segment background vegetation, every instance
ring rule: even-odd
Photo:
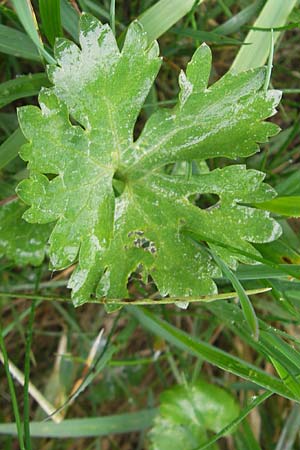
[[[260,333],[258,341],[251,334],[235,298],[211,303],[196,303],[183,310],[173,305],[158,305],[145,308],[131,305],[109,316],[99,304],[88,304],[76,309],[68,302],[42,301],[46,298],[68,297],[66,286],[72,267],[60,273],[50,273],[47,260],[37,267],[16,265],[8,257],[1,262],[1,358],[4,363],[0,368],[0,449],[86,450],[91,449],[147,449],[152,444],[155,449],[196,449],[278,450],[299,449],[300,406],[300,339],[298,326],[300,319],[300,254],[299,221],[288,216],[299,216],[300,191],[299,92],[300,9],[296,0],[207,0],[202,2],[170,0],[99,1],[95,0],[32,1],[40,35],[37,31],[33,13],[25,0],[0,1],[0,50],[1,54],[0,115],[0,196],[2,206],[10,198],[12,187],[26,175],[25,164],[17,155],[24,139],[17,126],[16,107],[26,104],[37,104],[36,96],[41,86],[50,85],[44,72],[45,64],[51,62],[55,37],[65,35],[77,41],[79,13],[89,11],[104,22],[110,22],[119,37],[134,18],[139,16],[151,39],[158,38],[164,63],[137,124],[136,135],[141,130],[146,119],[160,105],[170,105],[178,92],[178,72],[185,66],[196,47],[204,41],[212,47],[214,59],[211,81],[215,81],[231,67],[237,71],[273,62],[271,84],[284,93],[279,112],[273,119],[284,130],[263,147],[261,153],[247,159],[247,167],[265,171],[269,182],[282,197],[293,196],[281,205],[269,206],[283,226],[284,235],[272,244],[258,246],[263,258],[260,266],[239,266],[233,283],[225,276],[217,281],[221,292],[230,292],[237,288],[236,279],[247,289],[273,289],[251,297],[259,322]],[[134,298],[149,295],[133,282],[130,289]],[[274,57],[272,51],[270,28],[274,28]],[[52,414],[52,418],[41,424],[35,424]],[[218,160],[218,166],[226,165],[226,160]],[[155,428],[149,435],[155,415]]]

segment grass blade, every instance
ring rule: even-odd
[[[24,1],[16,0],[11,0],[15,10],[22,24],[28,35],[36,46],[41,54],[47,62],[51,64],[56,63],[55,59],[45,50],[44,46],[39,34],[38,27],[35,15],[30,0],[22,0]]]
[[[76,11],[67,0],[61,0],[60,4],[62,25],[64,29],[68,32],[75,42],[78,42],[79,36],[79,15]]]
[[[90,418],[70,419],[65,420],[59,424],[55,424],[51,422],[31,422],[30,427],[30,432],[32,437],[67,438],[92,437],[106,436],[112,434],[128,433],[134,431],[140,431],[150,427],[157,412],[154,408],[133,413],[129,413],[117,415]],[[16,435],[16,424],[7,424],[0,424],[0,434],[9,435]]]
[[[290,217],[300,217],[300,196],[288,196],[284,197],[277,197],[269,201],[258,204],[255,204],[256,207],[262,209],[270,211],[270,212]]]
[[[241,47],[230,69],[235,72],[239,72],[264,65],[266,62],[269,55],[270,45],[270,41],[267,37],[265,32],[256,30],[250,30],[244,42],[252,45],[250,45]],[[283,3],[282,0],[268,0],[254,24],[254,27],[261,28],[275,28],[284,26],[290,14],[297,2],[297,0],[285,0]],[[275,44],[280,35],[280,31],[274,32],[274,42]]]
[[[170,28],[178,21],[190,11],[196,3],[201,3],[205,0],[201,0],[197,2],[194,0],[160,0],[142,14],[139,19],[148,35],[149,43],[158,38]]]
[[[29,424],[30,422],[30,412],[29,391],[30,369],[30,357],[33,329],[34,320],[36,305],[36,300],[32,301],[27,329],[26,344],[25,353],[24,376],[24,435],[24,439],[26,450],[31,450],[31,441]]]
[[[40,56],[36,48],[32,42],[27,35],[19,31],[7,26],[0,24],[0,52],[22,58],[35,61],[40,61]]]
[[[45,73],[37,73],[35,74],[23,75],[16,78],[0,84],[0,108],[18,99],[27,97],[37,95],[42,86],[49,86],[50,84],[47,77]]]
[[[253,365],[227,353],[205,342],[195,338],[178,329],[172,325],[154,315],[147,310],[134,307],[127,310],[133,314],[142,325],[156,335],[169,342],[177,347],[218,367],[263,387],[264,388],[287,398],[298,401],[299,399],[286,387],[282,381],[266,373]]]
[[[256,265],[252,266],[248,265],[244,265],[240,264],[236,272],[236,275],[239,280],[259,280],[271,278],[279,279],[284,278],[288,279],[288,275],[284,271],[284,264],[282,271],[280,267],[278,268],[273,268],[263,264]],[[291,264],[294,270],[298,270],[300,275],[300,265],[295,264]]]
[[[225,35],[231,34],[239,31],[241,27],[250,21],[255,14],[259,11],[263,4],[265,0],[256,0],[254,3],[246,7],[240,12],[229,19],[223,24],[217,27],[213,32],[218,33]]]
[[[16,432],[14,433],[18,435],[20,450],[26,450],[25,447],[23,437],[23,433],[19,410],[18,407],[18,403],[15,390],[14,385],[11,374],[9,368],[9,362],[4,341],[2,333],[2,328],[0,331],[0,349],[2,354],[3,362],[8,383],[12,406],[16,422],[15,427]]]
[[[284,427],[281,434],[276,447],[275,450],[292,450],[296,439],[299,432],[300,424],[300,404],[295,404],[292,409],[287,419]]]
[[[248,405],[242,410],[237,418],[225,427],[223,429],[210,439],[203,445],[195,450],[204,450],[208,448],[217,441],[225,435],[230,433],[233,429],[245,419],[251,411],[262,403],[270,397],[273,394],[269,392],[265,392],[257,397]]]
[[[251,302],[250,302],[249,298],[240,282],[236,276],[222,260],[216,254],[216,253],[210,250],[210,252],[218,265],[224,274],[230,281],[237,293],[241,304],[243,313],[247,323],[253,335],[254,339],[258,340],[259,332],[258,321],[253,307]]]
[[[24,136],[19,127],[17,130],[16,130],[1,144],[0,149],[0,169],[4,167],[5,166],[17,156],[20,148],[26,141]]]
[[[180,36],[189,37],[201,42],[207,42],[220,45],[243,45],[243,42],[233,38],[229,38],[218,33],[199,30],[195,30],[191,28],[175,28],[170,31],[173,33]]]
[[[39,0],[39,9],[41,17],[42,27],[47,38],[50,44],[53,46],[56,38],[62,36],[61,18],[60,9],[60,0],[51,0],[51,2],[48,0]]]

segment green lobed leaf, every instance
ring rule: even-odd
[[[48,224],[38,226],[27,223],[22,217],[27,207],[19,199],[15,199],[5,204],[0,206],[0,257],[5,256],[10,259],[14,260],[18,264],[23,265],[29,263],[35,265],[40,265],[44,258],[45,254],[46,244],[50,234],[52,226]]]
[[[150,432],[151,446],[151,450],[168,450],[171,448],[178,450],[193,450],[201,444],[205,443],[207,439],[206,430],[218,432],[235,419],[236,419],[239,413],[239,408],[233,397],[223,389],[201,380],[191,385],[181,386],[179,385],[165,391],[161,396],[161,403],[159,413],[155,419],[153,427]],[[217,447],[213,446],[211,450]]]
[[[48,73],[54,86],[50,89],[43,89],[39,97],[40,107],[28,106],[19,109],[20,126],[29,143],[22,148],[21,157],[29,162],[30,178],[21,182],[18,189],[19,196],[32,207],[23,215],[28,222],[37,223],[57,222],[50,238],[50,256],[52,267],[59,270],[79,261],[68,286],[73,289],[73,300],[77,305],[89,300],[93,296],[113,298],[128,297],[127,286],[129,276],[137,270],[144,281],[151,275],[162,295],[179,296],[211,295],[217,292],[212,278],[221,275],[211,256],[187,235],[186,230],[203,232],[216,241],[231,245],[233,236],[236,247],[248,253],[258,254],[250,243],[269,242],[280,236],[280,227],[266,212],[244,205],[270,200],[276,195],[274,190],[263,182],[264,174],[241,165],[230,166],[194,176],[188,180],[183,175],[168,175],[162,170],[164,165],[181,161],[203,160],[221,156],[231,158],[253,154],[258,150],[257,142],[263,142],[278,131],[277,126],[263,121],[274,113],[281,96],[277,91],[264,92],[265,69],[256,69],[237,75],[229,74],[207,89],[207,84],[211,68],[211,52],[204,44],[195,53],[184,75],[182,71],[179,80],[181,90],[178,103],[173,109],[160,109],[151,116],[139,138],[133,142],[133,130],[139,113],[160,67],[157,42],[148,45],[147,36],[137,21],[130,24],[121,53],[110,28],[89,15],[81,15],[80,48],[66,39],[58,40],[54,52],[59,66],[50,66]],[[215,207],[203,211],[188,199],[193,194],[217,194],[221,199]],[[233,268],[237,259],[226,248],[214,246],[215,251]],[[239,256],[240,261],[249,262],[249,258]],[[178,277],[178,267],[183,275]]]

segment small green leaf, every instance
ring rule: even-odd
[[[192,385],[182,386],[176,386],[164,392],[161,396],[160,412],[155,419],[153,428],[150,432],[151,450],[168,450],[172,449],[181,450],[193,450],[206,442],[207,438],[206,430],[218,432],[235,419],[239,413],[239,408],[233,397],[223,389],[202,380]]]
[[[220,276],[220,271],[203,247],[193,241],[187,233],[200,231],[225,245],[213,248],[231,267],[236,267],[236,259],[226,247],[235,237],[235,247],[252,254],[259,254],[250,243],[271,242],[281,234],[280,226],[264,211],[243,205],[272,199],[277,193],[263,182],[264,174],[240,165],[234,165],[187,178],[183,175],[167,175],[162,169],[167,164],[183,161],[202,160],[221,156],[232,158],[254,154],[258,149],[257,142],[262,142],[279,130],[275,124],[263,122],[265,118],[273,114],[281,95],[276,91],[264,92],[265,69],[249,71],[237,76],[230,74],[208,88],[207,84],[211,68],[211,54],[207,45],[202,45],[195,53],[187,68],[179,77],[180,93],[178,105],[171,109],[160,109],[151,116],[139,138],[133,142],[133,131],[138,115],[161,65],[156,42],[149,46],[146,34],[138,22],[130,24],[121,53],[110,28],[89,15],[81,15],[80,48],[66,39],[57,41],[55,53],[59,66],[50,66],[49,74],[54,86],[50,89],[43,89],[39,97],[40,107],[28,106],[19,109],[20,126],[29,143],[22,148],[21,157],[28,162],[32,177],[21,182],[18,188],[19,195],[30,207],[23,216],[28,222],[37,223],[57,222],[50,238],[50,256],[52,268],[59,270],[79,262],[69,284],[73,291],[73,300],[77,305],[88,301],[93,296],[112,298],[128,298],[127,283],[131,274],[136,271],[146,282],[150,275],[163,296],[184,297],[215,294],[218,290],[212,278]],[[221,199],[214,207],[202,210],[189,200],[192,194],[215,194]],[[240,261],[249,262],[249,258],[239,257]],[[182,269],[182,276],[178,277],[178,267]],[[73,126],[69,116],[78,123]]]

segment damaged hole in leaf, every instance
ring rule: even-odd
[[[57,177],[58,175],[59,174],[48,173],[44,173],[44,175],[49,179],[47,180],[51,181]]]
[[[157,251],[156,247],[154,242],[144,237],[137,237],[134,241],[133,243],[136,248],[140,248],[144,250],[145,251],[152,253],[150,254],[155,254]]]
[[[219,207],[220,203],[220,198],[218,195],[214,194],[202,194],[198,196],[195,202],[196,206],[204,210],[208,210]]]
[[[69,119],[72,125],[74,126],[78,126],[84,130],[85,130],[85,127],[71,115],[69,115]]]

